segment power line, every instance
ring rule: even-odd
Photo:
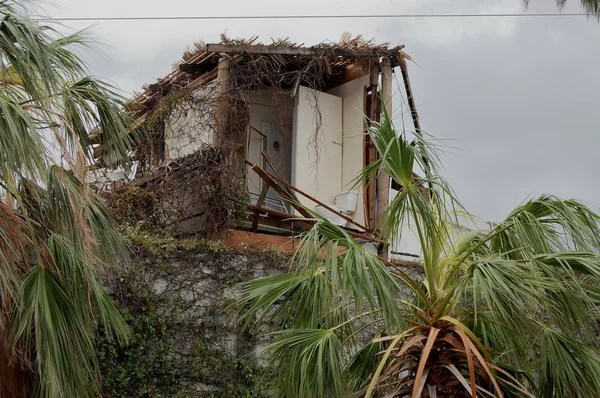
[[[35,20],[43,22],[49,22],[56,21],[60,22],[73,21],[144,21],[167,20],[254,20],[281,19],[281,20],[304,19],[383,19],[387,18],[391,19],[441,18],[473,18],[477,17],[494,18],[534,18],[557,17],[571,17],[590,16],[585,13],[491,13],[487,14],[365,14],[335,15],[247,15],[227,16],[223,15],[211,16],[136,16],[114,17],[71,17],[43,18],[35,18]]]

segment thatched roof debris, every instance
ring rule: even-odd
[[[402,55],[401,49],[405,46],[398,46],[390,48],[388,43],[377,44],[370,40],[365,40],[360,36],[352,37],[348,34],[344,34],[339,42],[325,42],[309,47],[292,42],[287,39],[277,39],[266,45],[258,42],[256,36],[249,39],[230,39],[222,34],[220,43],[215,44],[195,43],[193,48],[186,50],[181,60],[175,64],[171,73],[164,77],[157,80],[157,83],[144,87],[144,91],[136,96],[127,107],[138,117],[144,114],[151,109],[157,98],[174,88],[190,88],[190,84],[197,87],[216,79],[216,70],[219,59],[224,56],[234,58],[236,64],[254,60],[258,57],[263,58],[269,58],[270,65],[274,68],[284,69],[290,72],[303,70],[314,64],[316,58],[325,62],[329,73],[343,73],[345,68],[367,58],[390,57],[394,66],[400,65]]]

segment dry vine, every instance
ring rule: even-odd
[[[318,92],[326,90],[328,81],[333,75],[344,73],[346,66],[354,59],[319,56],[320,48],[324,52],[332,48],[342,48],[346,51],[387,48],[387,44],[376,46],[360,37],[352,38],[345,36],[340,43],[315,46],[316,55],[298,56],[244,53],[232,56],[227,87],[220,87],[213,78],[196,84],[197,80],[206,75],[206,71],[198,73],[176,71],[152,85],[132,103],[133,113],[138,116],[145,115],[145,120],[137,129],[138,141],[135,156],[139,163],[137,171],[152,176],[142,187],[160,197],[165,211],[162,227],[186,224],[181,228],[183,232],[193,232],[189,227],[202,225],[202,232],[212,235],[228,225],[228,219],[239,207],[239,198],[245,194],[246,169],[245,162],[249,131],[261,126],[250,126],[253,113],[251,96],[256,92],[269,96],[275,105],[278,121],[276,127],[282,135],[280,156],[287,156],[292,144],[288,99],[296,95],[300,85],[312,89],[310,101],[314,111],[313,123],[314,127],[308,146],[314,156],[313,167],[317,169],[320,157],[322,117],[318,101]],[[214,65],[222,55],[207,52],[204,43],[198,43],[193,50],[185,51],[182,62],[191,65]],[[255,40],[231,39],[221,36],[224,44],[253,44]],[[286,39],[273,41],[272,47],[299,47]],[[274,159],[277,168],[285,159]]]

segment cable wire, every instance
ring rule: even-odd
[[[540,18],[573,17],[590,16],[589,14],[583,13],[491,13],[487,14],[361,14],[339,15],[241,15],[227,16],[223,15],[205,16],[137,16],[111,17],[59,17],[53,18],[47,17],[34,18],[34,20],[42,22],[49,22],[56,21],[60,22],[73,21],[145,21],[168,20],[253,20],[280,19],[280,20],[307,19],[388,19],[449,18]]]

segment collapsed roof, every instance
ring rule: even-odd
[[[276,39],[267,45],[257,42],[257,37],[246,39],[230,39],[223,35],[220,43],[214,44],[196,43],[193,49],[185,52],[181,60],[175,64],[172,72],[149,85],[129,103],[128,108],[135,116],[140,117],[153,108],[160,99],[174,89],[195,89],[216,79],[219,59],[224,56],[229,56],[234,64],[239,65],[251,63],[250,67],[256,68],[260,66],[269,68],[278,75],[268,83],[278,84],[278,88],[291,88],[303,83],[297,73],[312,68],[319,71],[323,83],[340,84],[344,82],[344,76],[352,74],[352,67],[368,64],[369,59],[387,57],[391,59],[393,67],[400,65],[404,58],[410,58],[402,51],[404,45],[389,48],[389,43],[376,44],[371,40],[365,40],[360,36],[352,37],[345,33],[339,42],[325,42],[309,47],[291,42],[287,39]]]

